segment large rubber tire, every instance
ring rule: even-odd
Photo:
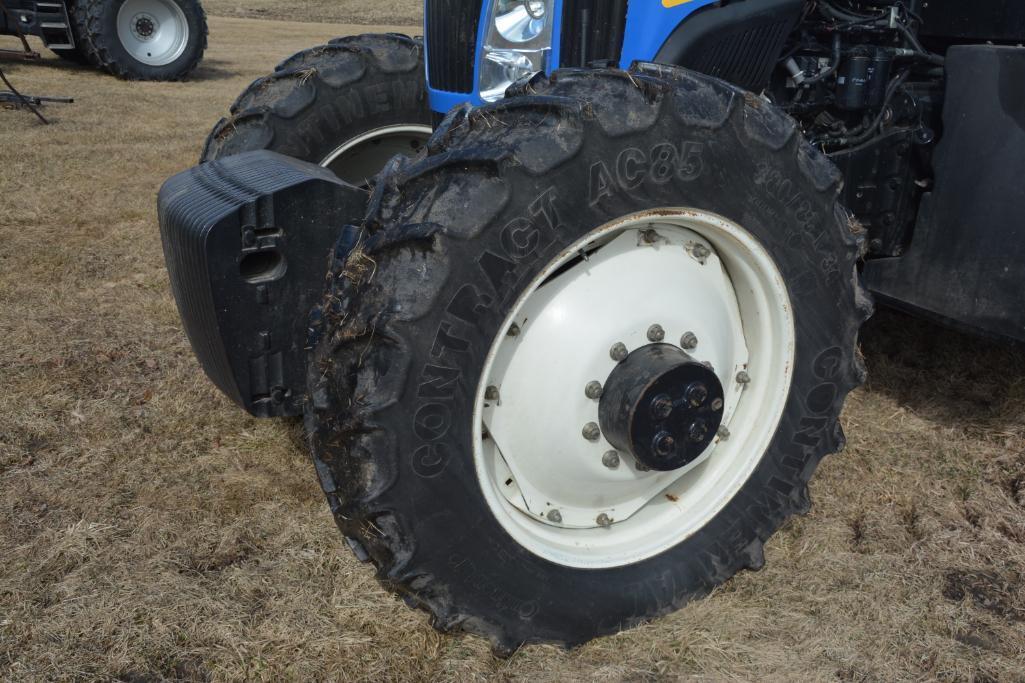
[[[126,0],[76,0],[69,10],[72,22],[80,31],[78,48],[92,64],[120,78],[128,80],[174,81],[186,78],[197,66],[201,60],[207,45],[208,30],[206,16],[199,0],[171,0],[181,9],[188,25],[188,38],[183,53],[167,65],[155,66],[146,64],[132,57],[123,46],[118,36],[117,19],[119,10]]]
[[[360,243],[346,259],[333,262],[309,368],[310,405],[305,421],[315,465],[337,523],[357,553],[375,563],[380,581],[430,613],[439,630],[461,629],[488,637],[500,653],[531,641],[576,645],[673,611],[743,569],[763,566],[763,543],[791,515],[809,509],[808,481],[823,455],[842,449],[844,441],[838,419],[845,397],[866,375],[855,348],[860,324],[871,314],[871,301],[857,278],[861,232],[837,203],[841,174],[801,137],[791,119],[760,99],[717,80],[681,69],[640,65],[630,71],[571,70],[536,78],[499,103],[451,111],[429,142],[427,158],[389,165],[377,183]],[[659,207],[698,207],[742,224],[772,255],[788,286],[795,320],[796,352],[790,392],[775,435],[750,478],[705,527],[669,550],[644,561],[608,569],[580,569],[553,563],[524,549],[503,529],[485,502],[474,467],[472,416],[485,355],[522,288],[564,249],[595,228],[626,215]],[[663,157],[626,188],[593,171],[602,164],[614,174],[620,151],[665,149],[687,141],[701,141],[699,159]],[[497,289],[483,267],[485,254],[507,269]],[[555,238],[545,241],[522,226],[550,220]]]
[[[422,41],[398,34],[364,34],[334,39],[328,44],[307,49],[282,61],[271,74],[255,81],[231,104],[230,115],[217,123],[206,140],[201,161],[212,160],[246,151],[268,149],[319,165],[345,142],[384,126],[408,124],[431,126],[431,113],[426,95]]]

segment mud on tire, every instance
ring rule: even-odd
[[[393,161],[378,180],[357,250],[334,263],[309,366],[310,405],[305,419],[316,468],[337,523],[358,555],[373,562],[382,583],[430,613],[439,630],[461,629],[488,637],[500,652],[534,641],[574,645],[665,614],[706,593],[741,569],[763,565],[763,544],[788,516],[809,509],[808,482],[821,458],[844,445],[838,417],[847,393],[865,378],[856,350],[857,332],[872,307],[855,270],[861,236],[837,201],[840,173],[802,139],[791,120],[756,97],[714,79],[679,69],[640,64],[631,70],[566,70],[530,81],[499,103],[451,111],[429,142],[427,156],[413,162]],[[667,551],[638,563],[606,569],[581,569],[556,564],[528,551],[505,532],[486,505],[475,473],[471,429],[474,401],[487,351],[522,287],[562,250],[593,229],[625,215],[659,206],[698,207],[742,224],[771,254],[789,289],[796,326],[796,364],[782,419],[768,449],[744,486],[706,526]],[[615,165],[622,149],[663,150],[665,144],[690,149],[688,173],[664,173],[651,164],[642,177],[618,178]],[[524,222],[551,221],[553,240],[525,239],[537,233],[510,235],[507,228]],[[486,274],[478,261],[486,253],[500,255],[509,266],[498,281]],[[425,398],[440,386],[445,390],[441,400]]]
[[[302,51],[281,62],[271,74],[256,80],[231,104],[230,115],[218,122],[206,140],[201,162],[247,151],[267,149],[320,165],[343,142],[383,126],[409,124],[431,125],[431,115],[426,96],[422,41],[398,34],[365,34],[334,39],[328,43]]]

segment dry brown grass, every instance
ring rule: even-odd
[[[203,0],[203,6],[209,15],[314,22],[343,22],[351,24],[389,24],[411,26],[421,23],[423,0],[390,0],[378,2],[371,0],[302,0],[287,2],[275,0]]]
[[[134,85],[51,60],[39,66],[3,65],[26,91],[76,96],[75,105],[49,108],[58,125],[43,129],[25,112],[0,113],[0,679],[201,679],[471,680],[495,676],[515,680],[646,680],[668,678],[803,680],[1025,680],[1025,355],[893,314],[879,316],[864,334],[871,382],[852,396],[843,420],[851,440],[846,453],[827,460],[812,484],[813,512],[790,523],[768,544],[766,569],[740,575],[709,597],[653,624],[567,652],[530,646],[507,660],[494,659],[479,638],[438,636],[417,613],[386,593],[340,542],[293,424],[252,420],[219,395],[200,372],[183,335],[167,285],[154,214],[155,193],[162,179],[194,162],[205,133],[242,87],[285,55],[346,28],[214,18],[208,58],[193,83]]]

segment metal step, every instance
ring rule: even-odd
[[[48,49],[75,49],[75,42],[70,27],[70,20],[64,3],[36,2],[35,6],[39,29],[39,34]]]

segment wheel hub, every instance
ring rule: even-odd
[[[724,405],[724,391],[720,380],[709,366],[696,360],[680,348],[667,344],[658,343],[640,347],[628,355],[610,374],[600,400],[599,413],[601,431],[610,444],[620,451],[628,452],[649,469],[660,471],[676,470],[692,462],[700,456],[713,440],[722,421]]]
[[[156,29],[156,24],[153,18],[145,14],[141,14],[136,17],[134,24],[134,32],[140,39],[147,39],[152,36]]]

